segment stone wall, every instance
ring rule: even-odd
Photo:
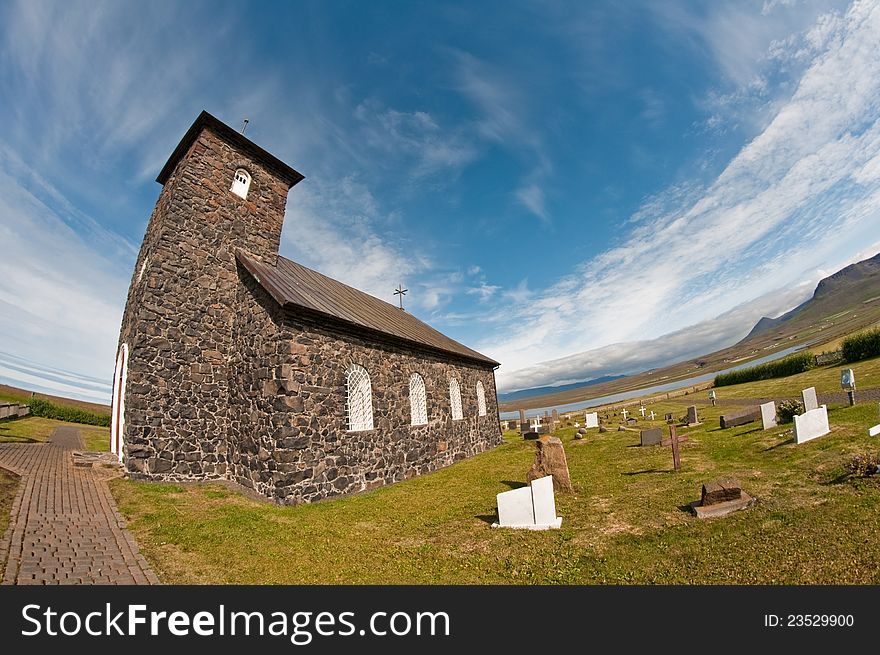
[[[434,354],[369,333],[356,333],[326,323],[328,319],[285,312],[234,259],[237,248],[270,264],[276,263],[288,183],[207,129],[201,133],[167,179],[147,229],[130,288],[119,340],[129,345],[128,380],[125,399],[125,466],[133,478],[168,480],[228,478],[282,503],[306,502],[369,489],[432,471],[500,444],[494,371],[485,364],[469,363],[441,353]],[[361,364],[371,375],[375,430],[347,432],[345,374],[350,363]],[[409,376],[414,371],[425,379],[429,425],[410,427]],[[448,381],[453,374],[460,380],[464,419],[451,420]],[[246,168],[252,179],[247,201],[229,192],[235,169]],[[477,417],[476,381],[485,385],[487,416]]]
[[[229,454],[232,479],[282,503],[305,502],[371,489],[436,470],[501,444],[493,368],[377,339],[374,335],[352,336],[351,331],[328,325],[326,319],[283,311],[244,269],[240,269],[242,284],[237,305],[236,344],[232,390],[233,416]],[[346,370],[352,362],[363,366],[370,375],[373,395],[374,431],[348,432],[346,410]],[[410,426],[409,381],[411,373],[420,373],[426,384],[428,425]],[[449,377],[455,375],[460,382],[464,419],[452,421],[449,397]],[[487,408],[486,416],[477,416],[476,381],[484,384]]]
[[[256,160],[235,149],[209,129],[204,129],[166,181],[149,224],[134,273],[121,328],[120,343],[129,343],[129,356],[124,438],[127,470],[139,475],[170,474],[180,478],[225,477],[229,406],[228,367],[235,314],[235,300],[239,284],[234,253],[238,247],[272,264],[276,261],[288,187],[284,180]],[[253,178],[246,201],[229,191],[236,168],[246,168]]]

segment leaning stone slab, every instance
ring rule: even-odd
[[[801,415],[794,415],[794,433],[796,443],[800,444],[805,442],[826,435],[830,432],[830,427],[828,421],[826,405],[823,405],[818,408],[808,411]]]
[[[819,408],[815,387],[811,387],[801,391],[805,413]]]
[[[640,431],[640,445],[642,446],[659,445],[662,439],[662,431],[659,427]]]
[[[503,527],[518,529],[540,530],[555,529],[561,526],[562,518],[556,516],[554,492],[554,481],[550,475],[531,481],[530,486],[496,494],[499,521],[492,524],[492,528]]]
[[[762,415],[759,407],[751,407],[746,409],[731,413],[726,413],[720,417],[720,425],[721,429],[725,429],[747,424],[759,420]]]
[[[546,476],[553,476],[553,485],[556,491],[572,491],[572,486],[566,456],[561,439],[544,434],[536,442],[535,461],[527,474],[527,480],[530,482]]]
[[[775,401],[771,401],[760,405],[762,423],[763,431],[777,426],[776,410]]]
[[[698,416],[696,404],[688,407],[687,412],[687,421],[688,425],[698,425],[701,423]]]

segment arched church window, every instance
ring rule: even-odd
[[[372,393],[370,378],[366,370],[358,365],[352,363],[347,372],[347,401],[348,427],[349,431],[364,431],[373,429]]]
[[[417,373],[413,373],[410,377],[409,385],[410,391],[411,421],[411,425],[424,425],[428,422],[427,418],[426,397],[425,385],[422,376]]]
[[[478,407],[478,412],[479,416],[485,416],[487,412],[485,394],[484,387],[481,381],[477,381],[476,386],[476,391]]]
[[[251,177],[249,173],[243,169],[240,168],[235,171],[233,182],[230,190],[237,195],[244,199],[246,199],[251,181]]]
[[[449,382],[449,388],[451,411],[453,420],[459,420],[463,418],[462,403],[459,381],[455,378],[451,378]]]

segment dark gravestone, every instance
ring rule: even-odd
[[[640,445],[642,446],[657,445],[661,443],[662,437],[662,430],[658,427],[640,431]]]
[[[537,432],[531,431],[527,431],[523,433],[523,438],[526,440],[535,440],[539,438],[539,434]]]
[[[688,407],[687,414],[687,421],[688,425],[695,425],[700,423],[697,413],[697,409],[695,405]]]
[[[761,412],[760,407],[751,407],[746,409],[723,415],[720,418],[720,425],[721,429],[725,429],[750,423],[761,419]]]
[[[741,485],[734,479],[726,479],[708,483],[702,485],[701,504],[703,507],[733,500],[740,499],[742,492]]]
[[[665,420],[667,423],[670,422],[674,421],[673,413],[669,412],[670,413],[665,413]]]

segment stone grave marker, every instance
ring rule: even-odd
[[[748,407],[748,408],[733,412],[726,413],[720,417],[720,425],[721,429],[725,429],[747,424],[761,419],[761,409],[758,407]]]
[[[771,401],[760,405],[763,431],[777,426],[776,410],[775,401]]]
[[[667,412],[669,413],[665,413],[665,415],[664,420],[668,423],[670,423],[674,421],[673,413],[671,412]]]
[[[598,427],[599,425],[598,416],[597,412],[585,413],[585,427],[588,428]]]
[[[879,424],[869,428],[869,436],[874,437],[872,436],[877,436],[880,432],[880,424]],[[880,415],[880,405],[878,405],[878,415]]]
[[[706,518],[719,517],[755,504],[755,499],[742,491],[741,486],[735,479],[725,479],[703,484],[701,492],[701,500],[690,503],[690,507],[698,518]]]
[[[697,412],[697,407],[694,405],[688,407],[687,412],[687,421],[688,425],[699,425],[700,423]]]
[[[715,390],[710,390],[708,396],[712,406],[716,406],[717,399]]]
[[[640,431],[640,445],[643,446],[657,445],[661,443],[662,439],[662,432],[661,428],[657,427]]]
[[[553,409],[552,412],[552,420],[554,423],[558,422],[559,418],[559,417],[557,409]]]
[[[553,486],[556,491],[571,491],[572,487],[565,452],[561,440],[557,437],[545,435],[536,440],[536,449],[534,462],[526,477],[529,482],[547,476],[553,476]]]
[[[802,390],[802,397],[805,413],[819,408],[815,387],[811,387],[806,389]]]
[[[830,432],[826,406],[823,405],[815,409],[808,411],[801,415],[794,415],[794,433],[796,443],[800,444],[805,442],[826,435]]]
[[[554,480],[550,475],[531,481],[530,486],[496,494],[499,522],[491,524],[493,528],[502,527],[536,530],[556,529],[561,526],[562,518],[556,516],[554,492]]]

